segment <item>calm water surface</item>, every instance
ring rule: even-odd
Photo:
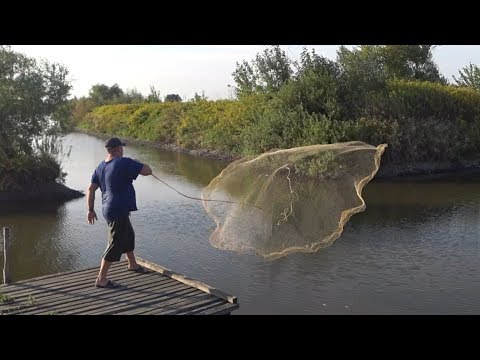
[[[312,254],[295,254],[273,261],[266,261],[251,255],[241,255],[211,247],[209,237],[216,225],[205,213],[201,202],[182,197],[152,177],[139,177],[135,183],[139,211],[132,213],[131,221],[136,231],[137,254],[146,259],[219,288],[238,297],[240,306],[233,314],[480,314],[480,177],[473,175],[445,180],[400,182],[373,181],[364,188],[364,196],[367,206],[366,212],[354,215],[346,225],[344,233],[331,247]],[[93,226],[86,222],[86,198],[73,200],[59,207],[39,205],[19,213],[4,215],[9,204],[1,204],[0,226],[10,226],[13,234],[12,258],[13,280],[20,280],[41,275],[98,265],[106,244],[106,222],[101,216],[101,198],[97,190],[96,209],[100,220]],[[149,146],[126,146],[123,154],[150,164],[156,175],[185,194],[200,197],[201,189],[228,164],[183,154],[167,152]],[[71,155],[64,159],[64,169],[68,174],[65,185],[82,191],[88,186],[93,169],[105,158],[104,141],[84,134],[71,134],[64,139],[64,149],[71,147]]]

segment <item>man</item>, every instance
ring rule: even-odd
[[[152,171],[150,167],[137,161],[123,156],[123,148],[126,144],[116,137],[108,139],[105,145],[108,155],[106,159],[100,163],[93,173],[87,192],[87,201],[88,209],[87,220],[91,225],[98,219],[94,209],[95,191],[100,187],[102,195],[102,213],[108,225],[108,246],[103,255],[98,276],[95,283],[95,287],[106,288],[114,288],[119,286],[107,278],[107,273],[112,263],[120,260],[123,253],[126,253],[128,264],[128,270],[143,273],[149,272],[137,263],[134,255],[135,239],[135,234],[129,218],[130,212],[137,210],[135,192],[132,182],[140,174],[144,176],[151,175]]]

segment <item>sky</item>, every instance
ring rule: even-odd
[[[213,100],[232,97],[235,83],[232,76],[238,62],[253,60],[257,54],[265,49],[266,45],[12,45],[12,49],[31,57],[45,59],[52,63],[59,63],[67,67],[72,85],[71,96],[88,96],[89,89],[96,84],[104,84],[110,86],[117,83],[122,90],[134,89],[146,96],[150,93],[150,87],[154,86],[163,99],[167,94],[179,94],[184,101],[190,99],[198,92]],[[452,75],[458,76],[458,71],[470,63],[480,65],[480,45],[443,45],[433,49],[433,55],[441,73],[452,81]],[[318,54],[334,60],[339,45],[281,45],[290,59],[297,60],[303,48],[314,49]]]

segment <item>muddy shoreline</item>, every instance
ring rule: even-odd
[[[45,203],[60,203],[86,196],[83,192],[72,189],[64,185],[54,181],[46,183],[33,185],[20,191],[16,191],[0,192],[0,204],[6,208],[16,205],[22,205],[38,203],[40,202]]]

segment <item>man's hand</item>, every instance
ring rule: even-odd
[[[98,220],[96,213],[94,210],[90,210],[92,211],[88,211],[87,218],[89,224],[94,224],[95,220]]]

